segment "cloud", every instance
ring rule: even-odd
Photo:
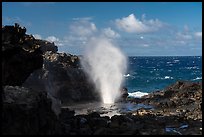
[[[176,35],[176,39],[183,41],[189,40],[193,39],[192,38],[192,33],[190,31],[189,27],[186,25],[185,24],[182,32],[177,32]],[[183,43],[185,42],[181,42]]]
[[[67,35],[63,38],[63,42],[66,43],[63,45],[66,45],[70,47],[73,47],[74,44],[76,48],[77,46],[78,48],[84,46],[87,42],[89,38],[97,34],[98,30],[95,24],[96,23],[94,23],[90,21],[93,18],[89,17],[85,17],[81,18],[73,18],[73,22],[70,24],[69,29],[69,34]]]
[[[195,31],[194,36],[198,38],[202,38],[202,32],[196,32]]]
[[[64,46],[65,43],[64,40],[62,40],[54,36],[48,36],[45,40],[49,41],[49,42],[53,43],[57,46],[59,47],[60,46]]]
[[[191,29],[186,25],[184,25],[183,31],[179,31],[175,32],[175,36],[174,40],[172,37],[173,44],[174,43],[173,45],[178,45],[176,46],[183,45],[188,46],[197,45],[201,43],[202,43],[202,32],[196,32]]]
[[[140,21],[135,18],[134,14],[131,14],[127,17],[125,17],[121,19],[116,19],[115,24],[116,22],[116,26],[121,30],[125,30],[124,31],[132,33],[130,32],[143,32],[147,31],[147,27]]]
[[[35,34],[32,36],[36,39],[40,39],[43,40],[43,39],[49,42],[54,43],[56,46],[61,47],[59,46],[64,46],[66,44],[68,43],[66,42],[69,42],[64,39],[60,39],[55,36],[49,36],[46,38],[43,37],[39,34]]]
[[[42,39],[42,36],[38,34],[34,34],[33,37],[36,39]]]
[[[149,47],[149,45],[147,44],[143,44],[143,47]]]
[[[164,25],[165,24],[157,19],[153,20],[154,19],[149,20],[145,20],[146,16],[145,14],[142,15],[142,19],[140,22],[140,20],[136,18],[134,14],[130,14],[129,16],[125,17],[124,17],[121,19],[117,19],[116,18],[115,23],[117,27],[117,28],[123,31],[130,33],[142,33],[151,32],[159,30],[159,28],[163,27]]]
[[[97,36],[100,37],[105,37],[110,39],[111,40],[115,39],[120,37],[120,35],[111,28],[109,27],[98,29],[95,24],[95,23],[91,21],[93,19],[90,17],[85,17],[81,18],[73,18],[73,22],[69,25],[69,30],[68,34],[64,36],[61,40],[59,40],[62,46],[59,48],[63,50],[67,47],[70,50],[76,52],[75,48],[76,49],[78,49],[78,51],[82,50],[86,45],[90,39]]]
[[[54,36],[49,36],[45,39],[50,42],[55,42],[53,43],[58,42],[59,42],[59,38],[58,38]]]
[[[185,40],[189,40],[192,39],[192,38],[191,34],[187,33],[183,33],[179,32],[176,34],[177,39]]]
[[[70,26],[70,30],[72,34],[80,36],[89,36],[96,32],[97,30],[96,26],[93,22],[89,22],[89,21],[85,19],[85,20],[83,19],[81,19],[76,21]]]
[[[108,28],[102,29],[102,32],[106,37],[111,38],[119,38],[120,36],[120,35],[109,27]]]

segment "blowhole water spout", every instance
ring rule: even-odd
[[[89,42],[86,49],[85,48],[84,56],[82,59],[81,63],[85,71],[89,76],[90,78],[94,83],[96,87],[96,88],[100,93],[103,103],[110,104],[114,103],[119,97],[120,97],[121,93],[120,89],[123,82],[123,75],[125,74],[127,67],[127,63],[126,58],[124,55],[109,39],[105,38],[92,38]]]

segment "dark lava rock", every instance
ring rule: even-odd
[[[54,53],[50,51],[51,52],[45,52],[43,55],[43,68],[38,70],[31,74],[29,78],[27,79],[23,85],[23,86],[37,90],[44,90],[48,92],[53,96],[61,100],[62,104],[77,102],[88,101],[100,100],[100,98],[98,92],[96,92],[94,84],[89,81],[87,76],[83,71],[83,70],[80,66],[80,61],[79,57],[74,55],[63,53]]]
[[[45,92],[34,91],[23,87],[14,86],[5,86],[4,88],[5,98],[3,99],[2,124],[2,131],[4,135],[23,135],[21,134],[27,135],[48,134],[48,135],[55,134],[60,134],[62,133],[61,129],[62,129],[56,115],[55,114],[52,110],[51,107],[51,100],[47,98],[47,96]]]
[[[143,98],[143,103],[154,105],[158,109],[163,109],[166,113],[167,115],[174,114],[179,115],[183,115],[187,118],[194,119],[202,119],[202,114],[201,105],[200,105],[202,102],[202,86],[201,82],[193,82],[183,81],[179,81],[169,86],[165,89],[159,92],[154,92]]]
[[[43,59],[41,53],[41,52],[39,49],[34,51],[35,52],[30,53],[26,51],[19,47],[13,47],[12,49],[6,50],[2,52],[2,84],[5,85],[22,85],[22,84],[34,70],[41,68],[43,63]],[[10,46],[11,45],[7,45],[5,46]],[[4,46],[6,45],[2,45]]]
[[[37,40],[31,35],[27,35],[26,32],[26,28],[24,28],[20,27],[16,22],[15,26],[3,26],[2,29],[2,84],[5,85],[11,85],[16,86],[14,85],[20,86],[28,77],[33,71],[42,68],[43,62],[43,58],[42,54],[47,51],[50,51],[57,52],[57,47],[52,43],[45,41],[41,40]]]

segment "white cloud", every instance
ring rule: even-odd
[[[184,25],[184,31],[187,32],[189,31],[189,29],[188,25]]]
[[[124,31],[132,33],[130,32],[143,32],[147,31],[147,27],[140,21],[135,18],[134,14],[131,14],[127,17],[125,17],[121,19],[116,19],[116,21],[115,21],[117,26],[120,30],[124,30]]]
[[[192,44],[194,39],[193,38],[193,32],[189,29],[190,28],[186,25],[185,24],[182,31],[175,32],[175,40],[173,40],[174,42],[173,43],[178,46],[181,45],[186,45],[187,46]]]
[[[78,20],[73,23],[70,27],[71,33],[75,35],[82,36],[89,36],[96,32],[97,30],[96,25],[92,22],[90,22],[86,20],[82,19],[83,20]]]
[[[149,47],[149,45],[147,44],[143,44],[143,47]]]
[[[53,43],[58,42],[59,42],[59,38],[58,38],[54,36],[49,36],[45,39],[50,42],[55,42]]]
[[[176,35],[177,39],[188,40],[192,39],[192,36],[190,34],[186,33],[184,33],[178,32]]]
[[[33,37],[36,39],[42,39],[42,36],[38,34],[34,34]]]
[[[109,27],[104,29],[103,28],[102,32],[104,35],[110,38],[119,38],[120,36],[120,35]]]
[[[126,32],[133,33],[142,33],[156,31],[160,28],[163,27],[164,23],[158,20],[159,19],[152,20],[154,19],[149,20],[145,20],[146,16],[144,13],[142,16],[142,21],[140,21],[140,20],[136,18],[134,14],[130,14],[129,16],[125,17],[124,17],[121,19],[117,19],[116,18],[115,23],[118,28],[118,29],[122,30]]]
[[[195,32],[194,35],[195,37],[202,38],[202,32]]]

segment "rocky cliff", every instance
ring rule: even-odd
[[[50,94],[55,97],[59,99],[63,103],[65,103],[87,101],[99,100],[99,96],[95,90],[95,89],[93,84],[89,82],[87,77],[80,66],[80,58],[77,56],[69,54],[63,53],[44,52],[43,57],[43,68],[38,70],[31,74],[29,78],[24,82],[23,86],[37,90],[46,90]]]
[[[12,85],[16,86],[16,85],[20,86],[28,77],[34,70],[42,68],[43,62],[43,55],[42,57],[43,52],[47,51],[51,51],[55,52],[57,51],[57,47],[53,44],[46,41],[38,40],[37,40],[31,35],[27,35],[26,32],[26,28],[22,28],[17,24],[14,25],[16,26],[3,26],[2,29],[2,81],[3,85]]]
[[[3,109],[2,113],[3,119],[2,128],[3,134],[61,134],[66,131],[62,131],[65,126],[61,126],[60,118],[63,113],[60,108],[61,102],[80,101],[94,100],[96,98],[93,85],[88,82],[86,77],[79,65],[79,57],[69,54],[61,53],[57,53],[57,46],[53,43],[43,40],[36,39],[31,35],[26,34],[26,28],[22,28],[17,23],[13,26],[2,26],[2,31],[2,92],[3,101],[2,99]]]

